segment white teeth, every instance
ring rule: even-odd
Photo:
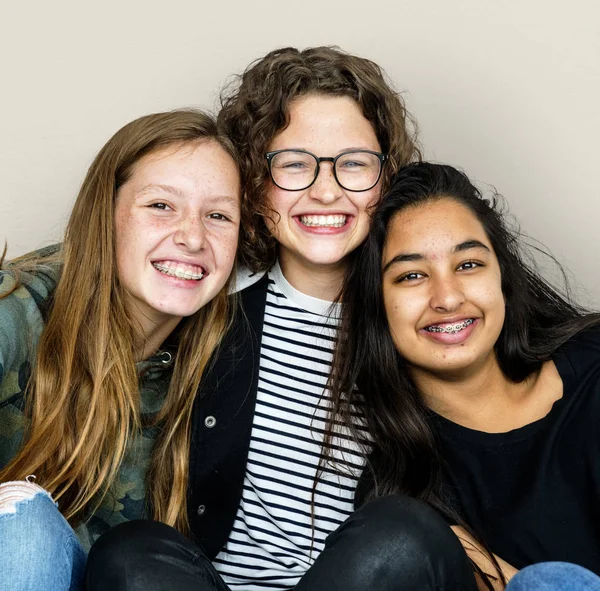
[[[303,225],[311,227],[341,227],[345,225],[347,217],[346,215],[306,215],[304,216],[300,216],[300,220]]]
[[[153,266],[159,271],[169,276],[180,278],[180,279],[193,280],[197,281],[203,278],[204,274],[200,267],[194,265],[190,265],[168,261],[161,263],[152,263]]]
[[[461,322],[452,324],[448,324],[444,326],[436,325],[430,326],[424,329],[429,332],[440,333],[444,332],[447,333],[454,333],[458,332],[471,325],[474,321],[474,319],[467,319]]]

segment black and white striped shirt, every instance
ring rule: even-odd
[[[330,303],[299,293],[284,278],[278,264],[270,272],[260,356],[258,392],[242,498],[228,542],[215,560],[215,566],[229,587],[236,591],[291,590],[322,551],[325,539],[352,513],[355,488],[364,464],[364,456],[343,431],[332,441],[333,455],[343,470],[326,466],[316,488],[314,528],[311,516],[312,491],[322,449],[324,424],[330,393],[324,388],[329,375],[339,310]]]

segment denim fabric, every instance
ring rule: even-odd
[[[56,505],[46,492],[40,492],[28,499],[16,501],[13,510],[0,509],[0,591],[81,591],[83,587],[83,580],[86,558],[86,554],[71,527],[59,511]]]
[[[562,562],[545,562],[531,565],[518,572],[511,580],[505,591],[561,591],[565,590],[574,591],[600,591],[600,577],[580,566]]]

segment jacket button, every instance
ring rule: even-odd
[[[213,428],[216,424],[216,420],[214,416],[210,416],[210,415],[206,417],[204,423],[207,428]]]
[[[199,505],[197,509],[197,514],[198,516],[202,516],[205,512],[206,510],[206,506],[204,505]]]

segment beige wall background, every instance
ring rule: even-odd
[[[597,140],[600,136],[600,4],[595,0],[404,0],[327,2],[310,0],[299,1],[209,2],[198,0],[107,0],[91,3],[84,0],[31,1],[0,7],[0,66],[0,241],[7,239],[9,258],[59,239],[81,181],[96,152],[118,128],[133,118],[150,112],[188,106],[215,110],[219,87],[251,61],[278,46],[340,45],[345,50],[373,59],[385,68],[419,121],[426,157],[460,166],[478,181],[495,186],[506,198],[524,232],[545,244],[571,272],[579,299],[600,308],[599,238],[600,200]]]

